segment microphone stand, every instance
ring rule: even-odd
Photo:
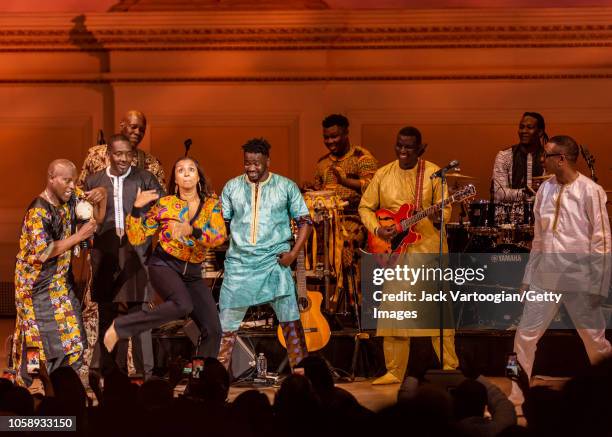
[[[448,384],[449,379],[456,382],[461,372],[454,370],[444,371],[444,304],[441,300],[438,304],[439,306],[439,357],[440,365],[439,369],[434,369],[426,371],[425,379],[433,384],[440,383]],[[445,188],[447,185],[446,174],[450,169],[444,169],[435,176],[441,179],[441,191],[440,214],[441,218],[440,223],[439,254],[439,269],[442,269],[442,259],[444,252],[445,224],[444,215],[444,210],[446,201],[445,192]],[[439,279],[438,284],[439,292],[442,287],[442,278]]]
[[[581,145],[580,148],[581,153],[586,162],[591,174],[591,179],[595,182],[599,181],[598,180],[597,176],[595,174],[595,160],[594,156],[593,156],[585,145]]]
[[[445,200],[445,187],[447,183],[446,174],[449,171],[445,169],[440,172],[439,177],[441,181],[441,195],[442,199],[440,203],[441,208],[440,211],[440,227],[439,250],[439,268],[442,269],[442,260],[444,248],[445,228],[444,216]],[[444,316],[444,306],[443,302],[439,302],[439,342],[440,354],[439,358],[440,362],[440,369],[444,370],[444,350],[443,346]],[[438,288],[440,288],[441,282],[438,282]]]

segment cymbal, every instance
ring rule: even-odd
[[[452,172],[454,173],[447,173],[446,176],[447,178],[464,179],[476,180],[478,178],[471,176],[462,174],[457,172]]]

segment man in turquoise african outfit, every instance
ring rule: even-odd
[[[286,341],[289,363],[292,368],[307,355],[304,333],[295,294],[295,287],[291,274],[290,266],[296,258],[310,232],[312,224],[309,212],[297,185],[293,181],[269,171],[269,153],[270,145],[264,138],[250,140],[243,146],[245,173],[229,181],[224,187],[221,198],[224,220],[230,220],[230,245],[226,256],[224,279],[220,295],[220,316],[223,333],[220,348],[219,359],[228,369],[238,328],[248,308],[253,305],[269,303],[276,313]],[[296,220],[299,231],[296,243],[291,249],[289,242],[292,237],[290,219]]]

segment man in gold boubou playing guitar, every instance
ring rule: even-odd
[[[359,213],[363,223],[369,232],[380,239],[390,241],[397,233],[396,226],[381,226],[376,216],[376,211],[382,208],[397,212],[403,204],[415,205],[417,211],[428,207],[441,201],[443,193],[447,198],[447,192],[442,193],[439,179],[430,180],[430,176],[440,168],[436,165],[420,158],[428,145],[422,144],[420,131],[413,127],[404,127],[398,132],[395,150],[398,159],[380,168],[375,174],[370,184],[362,197],[359,207]],[[378,326],[376,335],[384,337],[383,345],[387,374],[373,381],[375,385],[400,383],[403,381],[408,361],[411,337],[431,337],[435,353],[440,357],[438,329],[407,328],[405,322],[397,322],[398,327],[387,321],[385,326]],[[406,247],[405,253],[439,253],[439,232],[434,226],[430,218],[426,218],[415,225],[415,230],[422,237]],[[459,365],[454,344],[454,330],[445,328],[443,341],[444,347],[444,369],[454,369]],[[394,303],[402,305],[402,310],[416,310],[420,303],[414,302],[409,304],[411,308],[406,308],[406,303]],[[444,212],[446,221],[451,216],[451,205],[446,205]],[[399,291],[393,289],[395,284],[387,283],[388,287],[382,292],[393,293]],[[445,240],[444,249],[445,253],[447,249]]]

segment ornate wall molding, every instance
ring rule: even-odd
[[[209,12],[179,13],[100,13],[76,16],[66,15],[33,15],[7,14],[0,19],[0,52],[72,51],[199,50],[383,50],[391,49],[494,48],[609,47],[612,43],[612,8],[541,9],[531,8],[527,10],[485,10],[351,11],[240,12],[228,13]]]
[[[31,132],[36,130],[40,135],[29,150],[23,150],[24,164],[28,153],[37,153],[37,149],[44,147],[63,151],[57,157],[75,155],[85,156],[87,151],[87,145],[91,143],[93,118],[91,114],[59,113],[53,116],[13,116],[5,114],[0,114],[0,128],[5,132],[15,131],[20,132]],[[4,185],[1,191],[3,195],[0,207],[0,243],[15,243],[15,233],[20,227],[26,207],[36,194],[44,188],[44,178],[41,173],[21,180],[19,184],[22,191],[31,191],[33,197],[27,199],[10,197],[7,193],[10,183],[5,173],[3,181]],[[77,144],[59,144],[52,135],[44,136],[48,133],[53,133],[56,129],[73,131],[79,139]],[[5,143],[0,148],[3,155],[14,153],[14,145]],[[3,171],[27,172],[33,169],[10,169],[5,165],[1,166]],[[16,143],[27,136],[17,133],[13,135]],[[82,162],[74,162],[78,167]]]
[[[47,84],[54,85],[68,84],[72,85],[87,84],[136,84],[159,83],[253,83],[328,82],[411,82],[434,81],[489,81],[496,80],[503,81],[564,80],[605,80],[612,79],[612,71],[603,73],[562,73],[540,74],[456,74],[392,75],[380,76],[356,75],[298,76],[294,75],[280,76],[206,76],[148,75],[129,77],[123,77],[119,75],[102,75],[94,77],[90,75],[80,75],[49,77],[45,76],[31,77],[0,77],[0,84],[21,85],[43,85]]]
[[[151,143],[156,127],[166,127],[188,126],[192,128],[205,127],[241,127],[248,126],[252,127],[271,126],[275,127],[280,126],[287,128],[288,132],[288,159],[287,164],[290,177],[297,178],[299,174],[299,137],[300,115],[298,111],[280,111],[259,109],[255,111],[246,110],[235,108],[230,111],[226,110],[208,111],[198,111],[197,116],[190,112],[174,112],[170,113],[156,112],[148,112],[147,119],[149,133],[147,139],[149,143],[147,148],[151,148]]]

